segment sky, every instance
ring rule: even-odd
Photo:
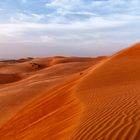
[[[7,58],[32,57],[44,57],[57,55],[70,56],[75,56],[94,57],[100,55],[110,55],[115,52],[120,50],[133,44],[139,42],[140,38],[140,0],[1,0],[0,3],[0,58]]]

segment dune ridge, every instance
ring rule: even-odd
[[[24,105],[18,104],[19,108],[11,107],[7,107],[7,110],[17,110],[11,115],[7,111],[2,117],[8,116],[6,120],[4,120],[0,128],[0,139],[5,140],[57,140],[130,140],[140,140],[140,91],[139,87],[140,79],[140,43],[139,43],[131,47],[123,50],[109,57],[87,58],[86,59],[74,57],[74,58],[59,57],[40,59],[36,59],[29,61],[32,63],[36,63],[44,67],[36,69],[31,68],[30,72],[26,70],[22,73],[23,79],[17,82],[16,87],[14,83],[8,84],[9,89],[14,89],[14,93],[5,94],[13,101],[1,98],[6,95],[1,91],[6,89],[7,84],[2,85],[0,90],[1,94],[0,97],[3,107],[7,105],[2,102],[12,102],[16,99],[15,96],[11,97],[10,95],[16,95],[20,92],[15,92],[15,89],[22,89],[23,94],[18,98],[26,96],[28,97],[23,102]],[[35,95],[33,95],[31,89],[39,87]],[[24,84],[27,87],[23,90],[20,86]],[[30,100],[27,94],[30,90]],[[30,62],[22,62],[26,64]],[[30,88],[27,85],[29,82]]]

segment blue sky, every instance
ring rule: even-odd
[[[0,58],[12,58],[16,57],[37,56],[64,55],[88,56],[107,55],[111,54],[134,43],[139,42],[140,34],[140,0],[5,0],[0,2]]]

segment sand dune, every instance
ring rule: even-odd
[[[62,84],[68,81],[76,76],[76,77],[80,75],[79,73],[83,71],[89,67],[97,63],[97,61],[92,60],[88,62],[77,62],[66,64],[68,63],[62,64],[52,65],[48,64],[55,59],[57,58],[53,57],[51,58],[40,58],[32,59],[32,60],[20,63],[18,61],[14,61],[12,64],[6,61],[6,63],[4,60],[3,64],[1,61],[1,67],[0,72],[3,74],[0,74],[0,124],[4,123],[13,116],[22,108],[28,104],[35,98],[43,94],[47,94],[47,91],[54,87],[57,87]],[[35,69],[35,71],[32,67],[31,63],[35,63],[40,65],[44,65],[46,67]],[[20,76],[20,79],[17,77]],[[58,58],[56,59],[60,59],[62,58]]]
[[[140,97],[140,91],[139,87],[140,79],[140,73],[139,75],[140,65],[139,61],[140,59],[140,44],[137,45],[122,51],[114,55],[107,60],[98,65],[79,82],[75,90],[76,90],[77,95],[85,105],[85,109],[81,118],[80,124],[76,130],[76,131],[72,137],[72,139],[77,140],[83,139],[86,140],[100,140],[104,139],[109,140],[140,140],[140,103],[139,105]]]
[[[21,79],[18,81],[12,81],[11,83],[1,84],[0,87],[0,117],[1,115],[0,139],[5,140],[140,140],[140,90],[139,86],[140,82],[140,44],[136,44],[136,45],[121,51],[109,57],[86,58],[70,57],[71,58],[57,56],[48,58],[36,58],[29,61],[21,62],[17,62],[9,66],[5,66],[5,63],[1,64],[0,69],[1,73],[4,73],[3,69],[8,69],[6,74],[13,73],[13,68],[16,72],[16,74],[21,74]],[[40,66],[31,66],[34,63]],[[24,67],[24,71],[21,69],[18,67]],[[10,69],[6,67],[13,67]]]

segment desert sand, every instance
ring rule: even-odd
[[[123,50],[111,56],[105,56],[93,58],[65,57],[59,56],[44,58],[26,58],[18,60],[6,60],[0,61],[0,140],[140,140],[140,43]]]

